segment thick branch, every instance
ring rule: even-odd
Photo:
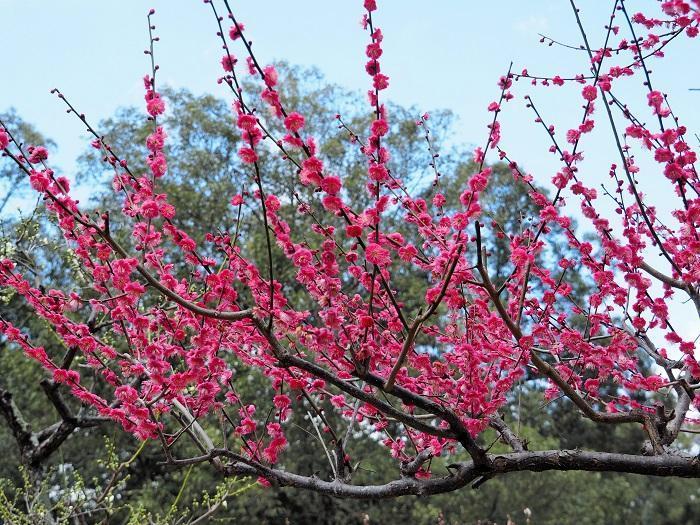
[[[349,382],[339,378],[321,366],[294,355],[289,354],[270,331],[264,327],[259,320],[254,319],[255,324],[261,334],[266,338],[281,366],[287,367],[294,366],[330,383],[352,396],[373,406],[385,414],[419,431],[435,436],[456,438],[478,464],[482,464],[485,460],[485,453],[477,444],[458,416],[448,409],[439,404],[396,385],[389,393],[408,403],[412,404],[435,415],[448,423],[450,427],[450,432],[426,424],[368,393]],[[361,378],[371,385],[384,390],[385,382],[383,378],[369,373],[364,373]]]
[[[643,262],[639,267],[655,278],[671,287],[685,291],[694,303],[698,315],[700,316],[700,291],[684,281],[671,277],[657,270],[648,264]]]
[[[284,366],[293,366],[306,371],[311,374],[332,384],[347,394],[374,407],[386,415],[394,418],[410,427],[422,432],[440,437],[456,437],[453,433],[438,428],[425,423],[398,409],[368,393],[349,382],[341,379],[336,376],[322,367],[296,356],[287,355],[280,358],[280,363]]]
[[[24,418],[21,412],[14,401],[11,393],[4,389],[0,388],[0,412],[6,420],[11,432],[17,442],[22,454],[28,453],[35,447],[36,441],[29,424]]]
[[[489,426],[498,431],[502,439],[506,443],[516,452],[523,452],[527,450],[527,446],[504,421],[498,414],[494,414],[489,417]]]
[[[225,449],[216,449],[203,456],[182,460],[175,460],[173,464],[179,466],[210,461],[215,458],[226,457],[233,461],[226,469],[232,475],[263,476],[275,485],[299,488],[337,497],[360,499],[383,499],[409,495],[426,495],[451,492],[464,487],[478,478],[485,476],[491,477],[512,472],[524,471],[539,472],[554,470],[567,471],[616,472],[658,476],[670,476],[700,478],[700,461],[696,457],[668,455],[658,456],[646,456],[575,450],[554,450],[516,453],[497,455],[487,455],[487,466],[478,467],[471,461],[449,465],[451,475],[424,480],[406,477],[381,485],[360,486],[347,484],[337,480],[329,482],[313,476],[303,476],[275,468],[266,467]]]
[[[403,476],[408,476],[410,477],[415,476],[418,471],[419,471],[423,464],[430,460],[433,456],[431,448],[426,448],[421,451],[416,457],[409,461],[402,463],[401,468],[401,472]]]

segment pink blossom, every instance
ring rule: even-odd
[[[278,73],[273,65],[268,65],[263,68],[263,71],[266,85],[270,88],[274,87],[278,81]]]
[[[229,35],[232,40],[236,40],[242,36],[242,31],[246,30],[245,29],[245,25],[239,22],[237,27],[236,25],[231,26],[230,30],[229,31]]]
[[[160,152],[158,152],[147,159],[147,163],[152,173],[156,178],[160,177],[164,175],[167,169],[167,162],[164,155]]]
[[[384,165],[378,163],[374,163],[369,167],[368,172],[371,179],[378,182],[382,182],[386,180],[389,176],[388,171]]]
[[[223,56],[221,60],[221,64],[223,69],[228,72],[232,72],[237,62],[236,56],[227,53],[227,54]]]
[[[268,195],[265,200],[266,207],[269,212],[275,212],[279,210],[281,206],[279,199],[274,195]]]
[[[322,190],[331,195],[336,195],[340,190],[342,186],[341,182],[339,178],[335,176],[327,176],[322,180],[320,185]]]
[[[386,135],[389,129],[388,124],[386,120],[382,118],[383,119],[378,119],[373,121],[371,127],[372,136],[373,135],[380,137]]]
[[[651,91],[647,96],[648,101],[648,105],[654,109],[654,113],[663,116],[669,115],[669,110],[662,108],[664,102],[664,98],[662,93],[658,91]]]
[[[80,375],[77,371],[60,368],[56,368],[53,372],[53,379],[55,383],[74,384],[79,383],[80,379]]]
[[[285,118],[284,123],[286,129],[292,133],[296,133],[305,126],[305,120],[303,116],[296,112],[292,112]]]
[[[672,152],[667,148],[657,148],[655,151],[654,158],[659,162],[668,162],[672,161],[674,157]]]
[[[376,243],[372,242],[367,245],[365,253],[366,259],[370,262],[379,266],[386,266],[391,263],[391,259],[389,251],[385,249],[380,245]]]
[[[142,214],[147,218],[156,218],[159,214],[159,208],[157,203],[155,200],[149,199],[142,204],[141,209]]]
[[[374,42],[367,45],[366,52],[367,57],[372,58],[370,59],[376,60],[382,56],[382,50],[379,43]]]
[[[358,319],[358,324],[360,328],[367,329],[372,328],[374,325],[374,320],[371,316],[367,315],[360,315]]]
[[[381,73],[376,73],[373,78],[373,85],[376,90],[383,90],[389,87],[389,77]]]
[[[146,142],[147,148],[151,151],[155,151],[163,149],[166,137],[165,131],[163,130],[162,126],[158,126],[154,132],[148,136]]]
[[[42,147],[30,147],[29,150],[30,155],[27,160],[31,163],[34,164],[40,163],[48,158],[48,152],[46,148]]]
[[[331,212],[335,212],[340,211],[343,207],[343,202],[341,198],[335,195],[327,195],[322,199],[322,203],[325,209]]]
[[[558,215],[557,209],[553,205],[548,205],[540,211],[540,217],[545,221],[551,221],[556,219]]]
[[[48,188],[51,182],[47,174],[43,171],[39,172],[35,171],[32,171],[30,177],[30,183],[33,189],[40,192],[45,192]]]
[[[240,425],[236,429],[236,433],[242,436],[251,434],[255,432],[257,424],[253,419],[249,417],[244,417],[241,421]]]
[[[247,164],[252,164],[256,162],[258,158],[257,154],[252,148],[248,147],[241,147],[238,152],[239,157],[241,161]]]
[[[358,225],[348,225],[346,228],[346,235],[351,238],[360,237],[362,236],[362,227]]]
[[[257,126],[257,119],[254,115],[250,114],[239,114],[237,120],[237,124],[240,129],[247,131],[253,131]]]
[[[332,396],[330,400],[331,404],[337,408],[343,408],[345,404],[345,399],[343,395],[335,395],[337,396]]]
[[[379,73],[381,68],[380,63],[376,60],[372,59],[365,63],[365,70],[370,76],[374,76],[378,74]]]
[[[592,85],[588,85],[583,88],[582,93],[583,98],[590,102],[594,101],[597,97],[597,90],[596,86]]]
[[[403,260],[409,262],[418,254],[417,249],[412,245],[407,245],[399,248],[398,253],[399,257]]]
[[[469,180],[468,184],[471,191],[477,192],[485,190],[488,184],[488,180],[491,172],[491,168],[485,168],[482,172],[472,175]]]
[[[295,251],[293,258],[293,261],[296,266],[305,266],[312,263],[313,259],[313,255],[311,251],[305,248],[300,248]]]
[[[164,113],[165,109],[165,103],[158,94],[154,94],[149,98],[147,100],[147,110],[148,114],[154,117]]]
[[[573,129],[571,129],[567,131],[566,139],[567,137],[567,142],[574,144],[579,140],[581,134],[579,130]]]

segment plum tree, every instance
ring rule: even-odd
[[[66,353],[49,352],[9,320],[0,317],[0,334],[50,372],[44,386],[64,421],[41,436],[28,432],[9,401],[2,405],[5,417],[37,457],[55,449],[74,428],[114,419],[130,434],[161,443],[164,463],[177,467],[209,462],[222,476],[255,476],[264,484],[291,486],[340,497],[379,498],[448,492],[514,471],[579,470],[698,477],[700,466],[693,452],[674,446],[692,417],[700,370],[694,343],[675,330],[670,307],[686,299],[700,313],[700,253],[697,159],[683,126],[662,92],[653,88],[647,61],[665,54],[672,39],[697,37],[700,15],[699,2],[662,1],[658,15],[628,13],[624,0],[614,0],[602,48],[592,49],[575,3],[570,1],[590,70],[569,78],[508,72],[501,77],[484,146],[475,150],[464,187],[442,190],[438,157],[430,140],[427,113],[415,122],[425,133],[433,179],[418,192],[409,190],[407,175],[392,165],[390,144],[391,116],[382,97],[390,79],[380,67],[384,34],[376,24],[376,1],[364,0],[368,85],[368,128],[356,129],[340,114],[335,121],[346,137],[345,149],[364,161],[366,178],[360,186],[330,169],[307,126],[308,116],[287,105],[279,90],[284,81],[275,67],[261,64],[228,1],[209,2],[223,49],[221,82],[230,87],[240,144],[235,175],[251,189],[228,197],[236,219],[198,241],[178,221],[177,209],[163,189],[167,175],[165,101],[158,89],[153,10],[148,13],[151,72],[143,79],[149,131],[144,169],[136,169],[61,92],[54,91],[93,136],[92,145],[114,172],[113,189],[121,201],[120,212],[87,213],[72,196],[68,180],[53,173],[45,146],[25,146],[0,122],[0,149],[45,200],[90,285],[61,290],[33,286],[11,258],[0,262],[0,285],[14,290],[64,340]],[[516,385],[525,378],[546,384],[546,399],[566,398],[569,408],[600,426],[632,425],[643,428],[648,442],[636,455],[599,450],[532,450],[504,415]],[[520,99],[514,95],[520,78],[550,90],[581,85],[582,116],[561,141],[529,94],[524,99],[561,165],[552,179],[553,197],[546,195],[505,149],[500,114]],[[526,188],[537,217],[528,222],[503,221],[483,214],[481,199],[495,176],[487,155],[506,163],[513,179]],[[618,157],[610,165],[612,215],[599,202],[598,191],[581,176],[581,146],[596,125],[608,127]],[[284,461],[293,406],[304,408],[318,438],[318,454],[328,460],[328,475],[287,471]],[[352,481],[363,454],[363,439],[382,443],[398,464],[396,479],[357,484]],[[651,156],[653,181],[675,199],[668,220],[639,182],[637,154]],[[653,127],[620,99],[614,88],[625,79],[641,75]],[[256,369],[270,380],[267,400],[245,397],[240,386],[248,369]],[[261,159],[274,155],[289,172],[289,192],[272,186]],[[403,289],[411,272],[428,277],[419,302]],[[513,451],[493,454],[482,435],[490,427]],[[66,409],[59,390],[68,390],[89,408],[76,415]],[[433,459],[462,451],[470,457],[441,470]],[[594,243],[583,239],[572,223],[579,217],[598,235]],[[495,272],[489,261],[497,243],[508,255]],[[248,254],[253,229],[262,246],[262,262]],[[189,440],[201,453],[181,458],[183,440]],[[295,269],[291,278],[280,279],[282,258]],[[233,53],[234,44],[243,49],[245,66]],[[556,251],[563,234],[570,254]],[[457,191],[459,201],[448,205],[448,194]],[[573,291],[585,279],[584,297]],[[202,422],[213,414],[220,425]]]

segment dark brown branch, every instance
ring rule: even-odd
[[[393,388],[396,377],[409,353],[413,345],[415,338],[423,323],[427,321],[437,309],[445,296],[448,287],[460,258],[464,246],[460,246],[444,278],[439,294],[430,305],[426,312],[419,315],[412,324],[405,339],[399,356],[386,381],[384,390],[390,392]]]
[[[416,457],[409,461],[402,463],[401,468],[401,474],[404,476],[413,477],[419,471],[423,464],[430,460],[433,456],[432,450],[430,448],[426,448],[421,451]]]
[[[44,461],[63,444],[66,439],[78,428],[91,428],[112,420],[106,417],[96,416],[78,416],[74,415],[59,392],[59,385],[48,379],[43,379],[40,384],[46,395],[53,405],[61,418],[61,421],[50,426],[35,434],[36,444],[31,455],[32,463],[38,464]]]
[[[142,264],[137,263],[136,269],[148,283],[166,297],[174,302],[196,314],[217,319],[231,321],[237,321],[252,317],[252,310],[228,311],[219,311],[200,306],[189,301],[160,283]],[[120,245],[109,235],[103,230],[98,230],[99,235],[104,238],[117,253],[124,258],[129,258],[129,255],[124,248]]]
[[[595,410],[558,371],[534,352],[530,352],[530,360],[540,372],[549,378],[581,411],[588,418],[598,423],[620,423],[635,422],[644,424],[645,420],[644,415],[641,411],[632,411],[625,413],[603,413]],[[481,240],[480,225],[476,222],[476,233],[477,249],[479,254],[477,268],[483,282],[484,287],[501,318],[512,335],[519,344],[523,336],[522,330],[513,320],[503,304],[488,274],[481,251]]]
[[[60,421],[37,432],[32,432],[31,426],[24,418],[21,412],[14,402],[10,391],[0,388],[0,411],[7,422],[11,432],[19,447],[22,463],[32,467],[39,465],[58,449],[76,428],[83,428],[94,427],[109,420],[105,418],[96,416],[77,416],[73,415],[58,391],[57,385],[50,380],[46,379],[41,382],[41,386],[61,417]]]
[[[644,262],[640,265],[640,268],[661,282],[671,287],[685,291],[689,295],[695,306],[698,315],[700,316],[700,291],[689,284],[669,276],[657,270],[648,264]]]
[[[406,477],[381,485],[371,485],[363,486],[347,484],[337,480],[326,481],[313,476],[304,476],[265,466],[225,449],[215,449],[202,456],[181,460],[174,460],[171,465],[180,466],[209,462],[216,458],[227,457],[233,462],[225,467],[228,475],[263,476],[275,485],[299,488],[337,497],[359,499],[383,499],[409,495],[428,495],[455,491],[482,477],[489,478],[508,473],[522,471],[540,472],[553,470],[564,471],[618,472],[657,476],[673,476],[693,478],[700,478],[700,462],[697,457],[674,455],[647,456],[576,450],[565,450],[529,451],[498,455],[487,455],[485,466],[478,467],[471,461],[450,465],[450,475],[425,480]]]
[[[498,414],[493,414],[489,419],[489,425],[499,433],[504,442],[508,444],[515,452],[523,452],[527,450],[527,444],[520,439]]]
[[[356,386],[348,381],[340,379],[324,368],[296,356],[288,355],[280,358],[280,364],[283,366],[293,366],[309,373],[332,384],[344,392],[359,400],[369,404],[386,415],[394,418],[410,427],[422,432],[440,437],[447,437],[456,438],[455,434],[433,426],[423,422],[379,399],[373,395]],[[383,380],[378,378],[381,382],[383,385]]]
[[[6,390],[0,387],[0,411],[5,419],[20,449],[20,453],[24,456],[31,455],[31,451],[36,445],[36,436],[32,433],[30,424],[25,420],[21,412],[15,403],[12,394]]]
[[[281,366],[286,367],[294,366],[330,383],[337,387],[344,392],[375,407],[383,413],[419,431],[441,437],[456,438],[479,465],[485,461],[485,453],[477,444],[458,416],[450,410],[441,405],[401,387],[395,385],[390,393],[405,402],[413,405],[435,415],[449,424],[449,431],[429,425],[396,408],[349,382],[339,378],[323,367],[297,356],[289,354],[270,331],[259,321],[255,318],[254,322],[259,332],[266,338]],[[381,390],[384,390],[384,379],[370,373],[365,373],[360,377],[369,384]]]

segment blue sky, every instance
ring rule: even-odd
[[[81,128],[48,93],[52,87],[60,87],[93,121],[111,115],[118,106],[142,104],[142,77],[149,67],[143,52],[147,42],[145,13],[150,6],[157,8],[156,22],[161,41],[156,52],[162,81],[200,93],[209,92],[226,96],[225,91],[213,81],[219,74],[220,47],[215,36],[215,24],[208,7],[198,0],[107,1],[61,0],[0,0],[0,46],[3,56],[3,77],[0,81],[0,110],[13,106],[27,119],[60,144],[58,161],[68,170],[81,145]],[[574,73],[585,69],[585,54],[539,44],[538,31],[573,44],[580,40],[567,0],[502,0],[498,2],[479,2],[468,0],[441,0],[429,3],[415,0],[381,0],[377,21],[386,34],[383,68],[393,79],[386,96],[397,102],[424,109],[451,108],[461,119],[456,130],[459,139],[469,143],[485,142],[486,104],[497,96],[496,80],[513,60],[516,72],[526,66],[531,73]],[[295,64],[318,66],[332,82],[365,91],[369,79],[363,73],[365,34],[358,25],[362,13],[361,0],[304,0],[296,2],[238,0],[231,3],[245,23],[257,53],[264,63],[281,58]],[[662,86],[673,93],[675,106],[693,108],[700,96],[687,90],[688,86],[700,86],[698,67]],[[581,0],[580,5],[593,42],[600,42],[610,3],[602,0]],[[518,143],[509,146],[527,153],[545,144],[546,137],[534,132],[531,124],[514,118],[512,126]],[[539,90],[553,116],[562,117],[557,108],[579,92],[577,87],[572,90]],[[679,42],[672,51],[675,65],[693,63],[692,47]],[[652,2],[629,0],[630,9]],[[545,168],[527,158],[529,169]],[[571,119],[560,124],[569,127]]]
[[[0,112],[14,106],[21,116],[57,142],[59,148],[54,160],[70,177],[75,159],[87,145],[82,127],[48,91],[57,86],[95,123],[122,106],[143,104],[142,76],[148,71],[146,11],[155,7],[157,32],[161,39],[157,49],[160,81],[197,92],[229,96],[214,80],[220,75],[220,47],[210,9],[199,0],[102,1],[66,0],[0,0],[0,52],[3,61],[0,82]],[[385,96],[398,103],[417,106],[420,111],[449,107],[459,118],[452,141],[468,144],[484,144],[490,119],[485,107],[498,96],[497,80],[513,60],[515,72],[527,67],[531,74],[570,74],[586,71],[585,53],[540,44],[538,32],[575,45],[580,39],[568,0],[506,0],[486,2],[471,0],[380,0],[376,21],[385,34],[382,68],[392,79]],[[319,67],[328,80],[353,89],[366,90],[369,80],[363,69],[366,34],[358,24],[363,12],[361,0],[300,0],[296,2],[233,0],[233,4],[262,63],[283,59],[295,64]],[[524,106],[522,96],[529,92],[562,136],[581,121],[580,85],[563,88],[533,88],[522,83],[503,114],[503,147],[545,185],[558,168],[557,158],[547,153],[548,140]],[[671,105],[692,132],[700,131],[700,92],[690,92],[689,87],[700,87],[700,70],[697,66],[698,43],[679,38],[668,47],[669,59],[651,62],[655,87],[671,94]],[[610,162],[619,162],[603,114],[599,112],[597,129],[582,145],[587,159],[582,172],[590,181],[605,182]],[[603,0],[578,1],[593,46],[600,46],[611,3]],[[643,189],[655,192],[662,208],[671,202],[671,191],[654,165],[641,161]],[[639,76],[616,87],[618,95],[649,120]],[[631,12],[658,5],[648,0],[627,0]],[[682,331],[688,335],[697,330],[697,321]]]

